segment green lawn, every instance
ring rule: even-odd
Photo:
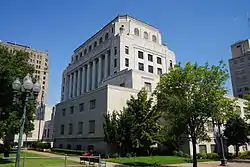
[[[112,162],[122,164],[135,166],[144,165],[152,165],[155,163],[163,165],[164,164],[172,164],[187,163],[191,162],[191,159],[182,157],[172,156],[150,156],[146,157],[140,157],[122,158],[114,158],[108,159],[105,161]],[[197,160],[200,162],[212,161],[213,160],[204,159],[202,160]]]
[[[64,166],[64,160],[59,158],[40,159],[38,159],[38,158],[36,159],[26,159],[26,167],[40,167],[57,166]],[[15,159],[11,160],[6,160],[2,159],[3,155],[4,154],[0,154],[0,167],[14,167],[15,165]],[[26,153],[26,157],[45,157],[43,156],[38,154]],[[80,165],[79,162],[76,162],[67,160],[67,165]],[[10,157],[14,157],[17,155],[13,153],[14,154],[10,154]],[[21,159],[20,165],[23,166],[23,162]],[[20,155],[23,156],[23,153]]]
[[[122,158],[115,158],[109,159],[106,161],[117,163],[131,165],[151,165],[155,163],[160,164],[174,164],[183,163],[187,162],[188,159],[186,158],[174,156],[149,156],[147,157],[140,157]]]

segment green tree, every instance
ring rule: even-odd
[[[192,65],[189,61],[183,68],[180,64],[170,69],[170,73],[161,76],[161,79],[156,91],[158,109],[163,112],[163,117],[166,121],[166,128],[169,134],[173,135],[176,139],[179,136],[184,136],[190,139],[193,145],[193,167],[197,167],[197,158],[196,145],[198,141],[211,140],[207,134],[208,130],[207,126],[212,120],[216,113],[221,112],[219,109],[221,99],[225,99],[224,95],[225,95],[227,91],[224,87],[225,82],[228,77],[228,73],[225,65],[222,61],[218,66],[214,65],[210,67],[207,63],[203,66],[200,66],[196,63]]]
[[[244,145],[244,144],[249,142],[248,135],[249,135],[248,126],[246,122],[238,115],[238,116],[231,117],[227,122],[225,126],[224,135],[227,138],[228,146],[232,145],[236,147],[236,155],[238,158],[239,146]]]
[[[244,111],[246,119],[250,119],[250,94],[246,94],[244,97],[244,99],[247,101],[245,102],[246,108],[245,106]]]
[[[160,117],[161,117],[161,113],[152,106],[153,99],[151,98],[148,99],[148,95],[147,90],[143,89],[137,94],[137,98],[131,96],[131,99],[127,101],[127,107],[122,110],[124,111],[118,112],[114,112],[111,114],[105,116],[104,128],[104,132],[106,141],[112,145],[116,145],[122,153],[134,152],[139,155],[150,154],[151,150],[150,146],[151,146],[160,142],[162,138],[160,134],[161,127],[158,122]]]
[[[7,47],[0,46],[0,105],[0,138],[2,138],[4,142],[5,156],[8,156],[10,148],[13,143],[14,135],[19,132],[20,125],[20,121],[23,111],[23,107],[24,97],[21,93],[16,94],[17,99],[15,103],[13,103],[13,97],[12,82],[17,78],[23,79],[28,73],[33,74],[34,69],[28,62],[29,57],[29,53],[22,51],[16,51],[18,50],[10,51]],[[31,96],[27,108],[27,114],[25,128],[25,133],[27,133],[34,128],[32,123],[33,115],[35,112],[35,107]]]

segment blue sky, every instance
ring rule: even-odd
[[[238,40],[249,38],[250,32],[250,27],[247,21],[247,11],[250,15],[250,0],[244,0],[239,1],[231,0],[212,0],[208,1],[204,0],[126,0],[122,1],[114,0],[94,0],[90,1],[82,0],[42,0],[36,1],[32,0],[12,1],[3,0],[0,5],[0,40],[15,42],[33,47],[42,50],[48,50],[49,54],[49,63],[50,69],[48,103],[50,105],[54,105],[60,101],[60,95],[61,75],[63,70],[69,62],[73,51],[77,47],[112,19],[119,14],[127,14],[154,25],[160,29],[164,43],[168,44],[168,47],[176,53],[177,61],[184,62],[189,61],[203,64],[207,61],[211,64],[215,64],[222,59],[227,62],[231,56],[230,45]],[[227,86],[231,90],[231,83],[228,79]]]

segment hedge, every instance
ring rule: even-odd
[[[63,154],[64,156],[64,154],[71,155],[81,155],[87,152],[88,151],[80,150],[74,150],[66,149],[56,148],[52,148],[51,151],[52,152],[59,154]]]

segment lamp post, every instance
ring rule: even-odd
[[[217,122],[218,126],[219,139],[220,141],[221,151],[222,157],[221,158],[221,162],[220,166],[226,166],[227,162],[227,159],[225,157],[225,152],[224,147],[223,136],[221,132],[221,124],[218,120],[218,124]]]
[[[23,82],[22,84],[18,78],[12,83],[12,87],[15,93],[14,100],[16,100],[16,94],[19,92],[24,93],[25,97],[23,109],[23,113],[22,117],[20,121],[21,124],[20,129],[18,140],[18,150],[16,156],[16,162],[15,167],[20,167],[20,156],[22,141],[26,116],[26,109],[29,98],[29,96],[33,93],[34,96],[36,97],[40,91],[41,87],[39,83],[36,82],[34,85],[30,76],[30,74],[26,74],[28,75],[24,77]]]

